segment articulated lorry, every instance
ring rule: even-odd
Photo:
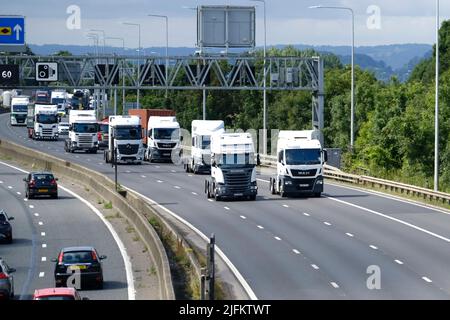
[[[64,90],[56,90],[51,92],[51,103],[57,105],[58,107],[58,115],[63,118],[66,114],[68,108],[67,101],[67,92]]]
[[[191,146],[191,155],[186,164],[184,164],[186,172],[193,172],[194,174],[211,171],[211,150],[210,146],[211,142],[211,136],[214,134],[219,134],[224,132],[224,122],[220,120],[193,120],[191,126],[192,143]]]
[[[256,164],[254,145],[252,137],[249,133],[221,133],[211,135],[211,177],[205,180],[205,192],[208,198],[214,198],[218,201],[225,199],[246,198],[251,200],[255,200],[257,195]]]
[[[174,162],[174,157],[177,157],[181,156],[181,145],[180,126],[179,124],[174,116],[150,116],[147,124],[148,131],[147,135],[148,139],[147,149],[145,155],[145,159],[150,162],[157,161],[167,161]]]
[[[30,101],[29,97],[25,96],[20,96],[12,98],[11,105],[10,122],[12,126],[20,125],[24,126],[26,125],[26,121],[28,109],[28,105]]]
[[[291,195],[310,194],[316,197],[320,197],[324,187],[323,170],[323,166],[327,159],[327,154],[320,142],[320,131],[316,130],[307,130],[303,131],[280,131],[277,143],[277,173],[275,177],[270,178],[270,190],[272,194],[278,194],[284,197]]]
[[[140,118],[136,116],[109,116],[108,148],[104,152],[104,158],[106,163],[110,163],[114,161],[114,155],[115,149],[117,150],[116,157],[116,161],[119,163],[130,163],[141,164],[144,158],[144,149],[142,141],[142,128],[140,124]]]
[[[65,141],[65,151],[72,153],[79,150],[91,153],[97,153],[98,147],[98,124],[94,110],[69,110],[69,133],[68,137]]]
[[[28,136],[33,139],[45,139],[58,140],[58,120],[57,107],[56,105],[40,104],[31,104],[28,109],[27,124],[28,132]]]

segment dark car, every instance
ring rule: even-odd
[[[9,221],[14,220],[14,217],[8,217],[8,216],[5,211],[1,210],[0,211],[0,241],[4,241],[8,243],[12,243],[13,240],[12,235],[12,227]]]
[[[99,255],[96,249],[92,247],[69,247],[61,250],[57,258],[51,261],[56,262],[54,275],[55,277],[55,287],[64,287],[68,286],[68,281],[74,281],[69,283],[71,285],[78,285],[82,288],[86,286],[93,285],[99,289],[103,289],[103,272],[101,260],[105,260],[107,256]],[[78,284],[76,277],[78,273],[80,277]]]
[[[28,199],[34,198],[35,196],[48,195],[55,199],[58,198],[58,188],[57,181],[58,179],[54,177],[52,173],[48,172],[33,172],[28,174],[27,178],[24,178],[25,184],[25,192]]]

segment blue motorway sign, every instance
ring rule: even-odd
[[[25,27],[24,22],[25,18],[22,16],[0,16],[0,45],[25,45]]]

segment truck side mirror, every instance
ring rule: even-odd
[[[148,132],[148,137],[151,138],[152,136],[152,132],[151,128]]]
[[[182,135],[180,138],[181,143],[183,141],[184,137]]]
[[[257,166],[260,166],[261,164],[260,155],[258,152],[257,157],[256,161],[257,159],[256,163],[257,161]]]
[[[326,149],[323,150],[324,156],[324,162],[328,162],[328,153]]]

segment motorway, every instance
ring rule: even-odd
[[[147,196],[186,220],[207,235],[215,232],[218,245],[241,273],[259,299],[450,299],[450,213],[445,211],[347,187],[326,183],[325,192],[321,198],[282,199],[269,193],[267,171],[258,175],[259,194],[256,201],[215,202],[204,195],[204,177],[185,173],[182,167],[169,164],[146,164],[139,166],[119,165],[119,183]],[[32,141],[27,138],[25,127],[10,127],[8,114],[0,115],[0,137],[85,166],[113,177],[113,169],[104,163],[102,154],[65,153],[62,140],[55,142]],[[375,267],[380,269],[380,289],[369,290],[367,283],[370,275],[367,270]]]
[[[59,188],[59,199],[42,198],[29,200],[24,197],[24,183],[22,179],[27,175],[12,167],[0,162],[0,208],[6,211],[9,216],[14,216],[15,220],[10,221],[13,228],[13,244],[0,244],[0,256],[13,268],[17,270],[14,274],[15,290],[15,299],[26,300],[31,299],[35,289],[54,287],[54,263],[50,260],[56,258],[61,247],[90,245],[95,246],[100,253],[108,256],[104,263],[104,290],[84,290],[80,291],[81,296],[97,300],[128,299],[128,287],[122,255],[111,233],[97,215],[85,204],[69,193]]]

